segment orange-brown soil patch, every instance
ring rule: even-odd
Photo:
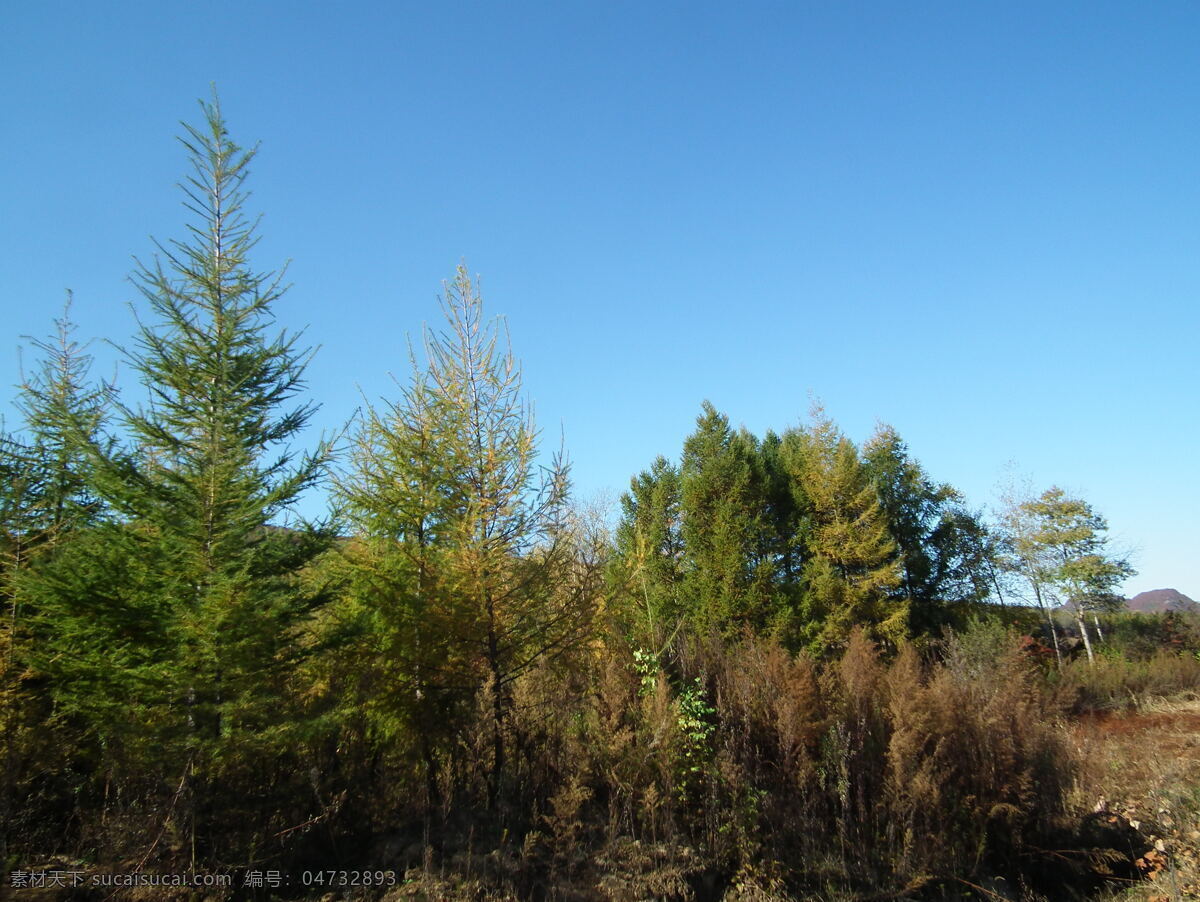
[[[1082,715],[1078,727],[1079,731],[1086,734],[1089,729],[1095,734],[1119,735],[1124,734],[1138,734],[1154,731],[1169,736],[1186,736],[1190,734],[1200,735],[1200,710],[1182,710],[1157,712],[1121,714],[1106,712]]]

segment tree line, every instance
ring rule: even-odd
[[[1046,618],[1046,631],[1062,662],[1055,608],[1061,605],[1072,614],[1091,660],[1093,650],[1085,615],[1101,639],[1100,616],[1124,605],[1115,588],[1134,571],[1125,558],[1108,549],[1106,521],[1085,501],[1055,486],[1040,494],[1010,495],[997,518],[969,508],[956,488],[932,479],[893,427],[881,424],[859,448],[818,404],[811,413],[811,424],[757,438],[706,402],[677,464],[661,456],[636,478],[621,500],[621,518],[614,537],[613,565],[637,626],[658,642],[677,628],[735,636],[747,631],[776,635],[794,650],[805,649],[818,656],[844,646],[852,629],[865,626],[875,639],[893,646],[914,638],[936,636],[984,604],[1035,604]]]
[[[993,522],[927,473],[894,429],[882,425],[859,447],[818,406],[807,425],[755,437],[706,402],[676,462],[661,456],[630,482],[614,529],[572,505],[567,458],[544,454],[505,330],[485,314],[477,284],[462,265],[442,293],[443,326],[423,333],[392,399],[366,400],[343,441],[295,447],[316,409],[303,397],[309,350],[275,324],[282,275],[251,267],[257,220],[245,213],[245,183],[254,154],[234,143],[215,99],[181,138],[194,172],[182,188],[193,218],[183,239],[157,245],[155,258],[133,274],[147,311],[123,355],[146,395],[139,404],[90,374],[92,360],[65,312],[52,338],[33,343],[41,360],[19,385],[19,428],[0,437],[0,573],[4,781],[0,861],[14,848],[57,848],[66,834],[85,844],[106,829],[109,856],[141,865],[164,856],[191,862],[244,862],[284,841],[311,842],[390,773],[419,788],[425,818],[470,784],[487,811],[500,811],[536,758],[529,710],[546,708],[529,683],[554,671],[561,687],[628,652],[650,695],[685,638],[733,643],[766,639],[812,661],[833,660],[861,636],[888,650],[933,637],[987,605],[1020,599],[1041,605],[1056,650],[1055,604],[1070,606],[1090,656],[1102,613],[1120,602],[1114,590],[1132,569],[1105,545],[1106,523],[1086,502],[1058,489],[1013,500]],[[675,703],[693,732],[680,754],[700,756],[713,719],[702,690],[679,685]],[[327,488],[330,517],[309,523],[293,512],[303,492]],[[348,833],[374,829],[366,814]]]

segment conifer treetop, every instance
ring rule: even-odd
[[[153,314],[149,322],[139,319],[137,338],[125,355],[150,394],[147,407],[122,412],[136,449],[123,461],[122,486],[119,508],[136,517],[147,514],[145,502],[188,507],[210,525],[224,518],[241,519],[244,526],[261,525],[287,506],[322,473],[329,451],[327,443],[298,461],[287,443],[310,421],[316,406],[294,401],[304,386],[303,373],[312,352],[297,347],[299,333],[275,332],[272,305],[284,295],[283,272],[257,272],[249,266],[249,254],[257,242],[258,219],[245,215],[246,181],[257,147],[247,150],[232,141],[215,94],[211,102],[200,101],[203,117],[198,127],[186,124],[180,140],[190,157],[191,173],[181,185],[185,207],[192,215],[185,239],[154,243],[158,251],[150,264],[138,260],[132,279]]]

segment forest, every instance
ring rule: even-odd
[[[1079,732],[1114,719],[1179,712],[1200,687],[1200,625],[1192,613],[1130,614],[1118,590],[1134,568],[1109,540],[1107,520],[1083,498],[1055,486],[1014,492],[991,514],[927,472],[896,430],[885,424],[857,443],[817,404],[802,425],[755,435],[705,401],[677,457],[660,456],[633,477],[612,517],[573,498],[567,453],[544,447],[503,322],[486,314],[476,278],[461,264],[442,288],[442,323],[417,335],[392,397],[369,400],[339,434],[299,447],[317,411],[305,394],[310,349],[288,322],[281,275],[251,266],[258,219],[246,207],[252,152],[235,143],[214,100],[181,138],[190,166],[182,188],[192,220],[132,275],[142,302],[123,356],[134,387],[99,380],[68,309],[30,349],[37,362],[20,379],[17,420],[0,437],[0,769],[0,851],[6,886],[30,898],[813,899],[942,899],[1185,898],[1198,879],[1181,832],[1200,825],[1200,796],[1157,786],[1153,813],[1115,802],[1111,750]],[[229,874],[225,888],[170,888],[152,875]],[[324,517],[302,518],[296,502],[313,492],[329,499]]]

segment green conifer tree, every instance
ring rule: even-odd
[[[17,587],[26,569],[98,520],[102,507],[88,487],[88,459],[73,436],[82,435],[94,441],[105,417],[110,387],[90,383],[91,356],[75,338],[69,297],[62,316],[55,320],[55,335],[31,342],[40,357],[31,373],[23,374],[16,403],[21,418],[20,433],[0,436],[0,614],[0,732],[4,737],[4,775],[0,804],[0,861],[6,858],[8,825],[13,823],[15,786],[23,769],[20,762],[50,738],[42,730],[38,732],[31,693],[25,689],[28,603]]]
[[[983,566],[982,527],[977,518],[963,507],[961,494],[948,484],[934,483],[894,429],[882,423],[863,447],[862,456],[868,475],[875,487],[891,538],[896,545],[901,579],[893,594],[895,600],[908,603],[910,628],[918,633],[934,633],[945,621],[951,605],[981,600],[988,594]]]
[[[767,551],[768,528],[765,519],[764,487],[757,469],[757,444],[749,432],[733,432],[726,417],[705,401],[694,432],[685,442],[680,472],[682,517],[681,532],[684,548],[684,577],[682,591],[692,625],[699,630],[737,634],[743,627],[764,628],[774,616],[776,563]]]
[[[89,487],[89,462],[79,438],[95,443],[105,417],[110,397],[110,386],[90,384],[91,355],[73,336],[76,327],[70,318],[70,296],[61,317],[54,320],[55,336],[31,342],[40,357],[31,374],[23,374],[16,403],[21,419],[19,433],[0,435],[0,565],[0,597],[12,602],[16,576],[39,551],[46,551],[72,532],[97,521],[103,507]]]
[[[622,516],[615,535],[617,554],[615,563],[626,583],[625,589],[634,600],[635,620],[644,625],[645,639],[658,648],[673,634],[683,615],[680,593],[684,547],[680,529],[681,509],[679,472],[666,458],[659,456],[650,468],[632,479],[630,489],[621,498]]]
[[[286,745],[288,677],[299,649],[298,632],[317,600],[297,582],[297,573],[328,541],[318,530],[280,528],[297,497],[320,478],[329,456],[328,444],[299,456],[291,446],[312,415],[313,406],[297,402],[308,353],[298,348],[295,336],[274,331],[273,306],[285,291],[278,275],[256,273],[248,266],[257,222],[244,214],[245,184],[253,154],[232,142],[216,100],[202,104],[203,122],[181,138],[194,170],[183,185],[186,206],[195,216],[186,239],[158,246],[160,255],[133,276],[152,313],[126,356],[150,397],[145,407],[119,407],[127,443],[113,447],[77,432],[74,438],[88,455],[92,488],[114,512],[108,522],[68,548],[30,582],[43,639],[35,662],[49,677],[60,711],[72,712],[93,732],[105,738],[119,728],[139,754],[157,756],[163,769],[184,774],[192,838],[203,831],[205,792],[212,792],[224,770]]]
[[[758,447],[757,465],[758,477],[763,487],[764,511],[767,527],[763,557],[775,561],[781,593],[793,599],[798,586],[804,548],[803,517],[807,504],[800,484],[790,478],[786,465],[783,438],[769,430]]]
[[[31,342],[40,357],[34,370],[22,379],[16,405],[22,415],[26,462],[33,472],[26,478],[27,490],[25,500],[28,514],[27,535],[39,542],[52,542],[58,537],[96,521],[103,513],[103,504],[90,486],[90,466],[84,444],[99,442],[110,408],[113,390],[109,384],[91,382],[92,357],[74,335],[77,328],[70,315],[71,298],[69,294],[62,315],[54,320],[55,335]]]

